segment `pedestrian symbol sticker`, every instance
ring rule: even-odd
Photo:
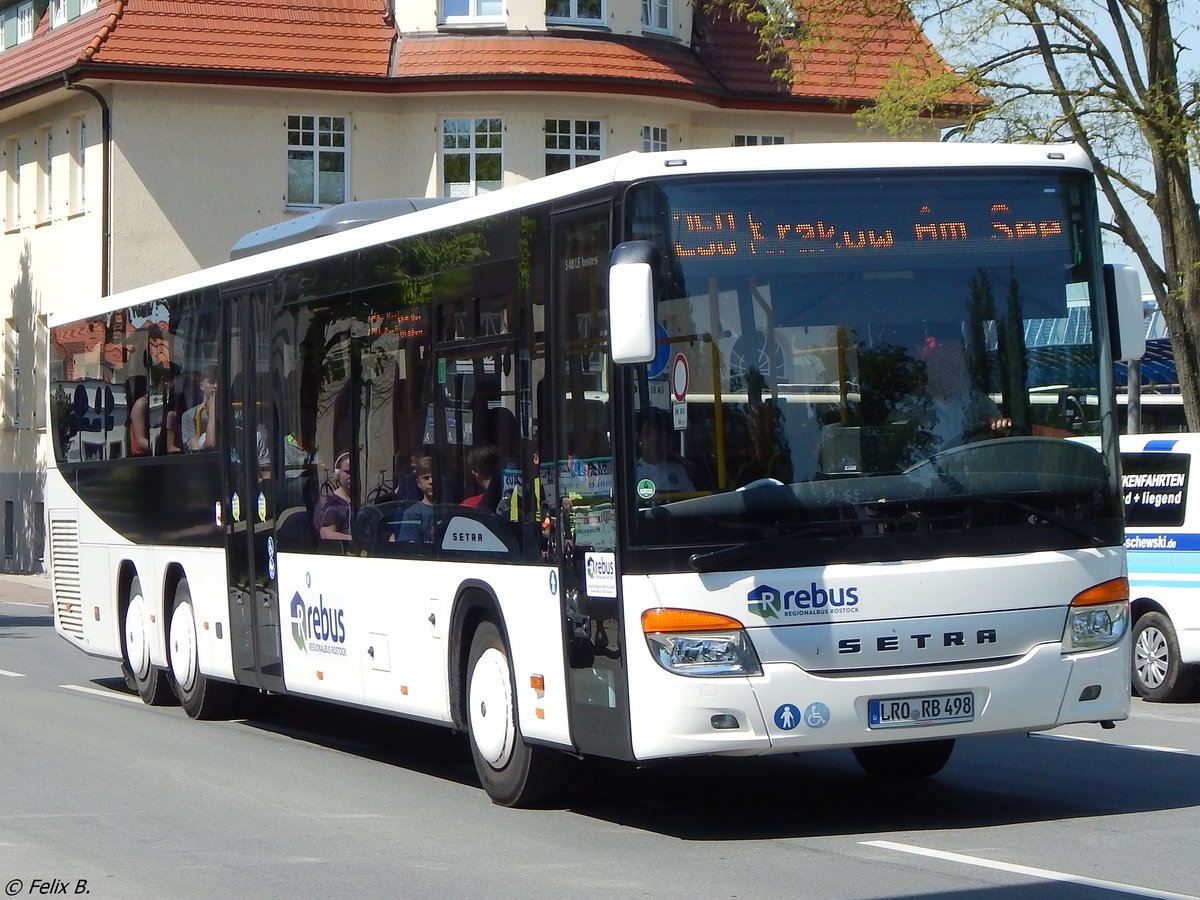
[[[795,729],[801,720],[800,708],[792,704],[783,704],[774,712],[774,720],[777,726],[782,730],[789,731]]]

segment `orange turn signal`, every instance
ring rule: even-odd
[[[641,619],[644,634],[717,631],[743,628],[742,623],[730,617],[715,613],[684,609],[660,607],[643,612]]]
[[[1124,577],[1120,577],[1093,586],[1077,594],[1071,601],[1071,606],[1086,606],[1125,601],[1129,600],[1130,593],[1128,579]]]

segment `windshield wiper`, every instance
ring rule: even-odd
[[[1058,515],[1012,498],[978,498],[981,503],[994,506],[1008,507],[1028,513],[1035,517],[1076,535],[1087,539],[1098,545],[1105,543],[1098,529],[1075,522]]]

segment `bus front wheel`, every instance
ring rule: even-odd
[[[514,683],[506,644],[498,628],[491,620],[483,620],[475,631],[471,642],[467,674],[466,716],[473,759],[481,784],[493,802],[499,805],[516,807],[533,805],[546,799],[561,786],[564,759],[558,751],[527,744],[520,733],[517,721]]]
[[[955,745],[955,739],[937,740],[898,744],[870,745],[853,748],[854,756],[865,772],[873,777],[891,781],[910,780],[929,777],[939,772],[949,759]]]
[[[169,654],[176,695],[187,714],[194,719],[210,719],[226,717],[232,712],[237,696],[237,686],[210,679],[201,672],[198,659],[198,642],[194,611],[188,583],[181,580],[176,587],[169,636]]]
[[[1157,702],[1181,699],[1189,694],[1195,680],[1195,669],[1182,664],[1177,636],[1169,618],[1158,612],[1149,612],[1138,618],[1133,635],[1132,681],[1135,692],[1147,701]]]
[[[154,666],[150,657],[149,610],[140,585],[140,578],[135,576],[130,585],[125,606],[123,628],[124,658],[123,671],[128,671],[138,695],[147,705],[167,705],[173,698],[169,677],[165,671]]]

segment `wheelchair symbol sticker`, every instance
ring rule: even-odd
[[[795,729],[799,724],[801,719],[799,707],[791,704],[783,704],[774,712],[774,720],[776,725],[781,729],[787,731]]]
[[[829,708],[822,702],[816,701],[808,705],[804,712],[804,721],[806,725],[815,729],[820,728],[829,723],[831,717]]]

